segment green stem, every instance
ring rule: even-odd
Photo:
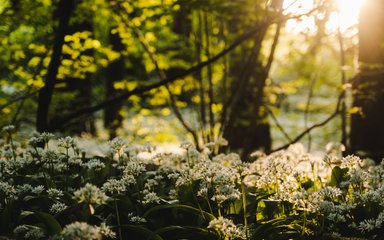
[[[303,215],[304,213],[303,219],[303,223],[302,234],[301,232],[302,236],[304,236],[306,227],[307,215],[306,217],[306,212],[304,209]]]
[[[12,151],[12,154],[15,161],[16,161],[16,155],[14,147],[13,139],[11,133],[9,133],[10,142]]]
[[[242,179],[241,184],[242,199],[243,209],[244,225],[246,233],[246,239],[248,239],[248,232],[247,215],[246,217],[247,211],[247,205],[246,198],[245,185],[243,180],[245,179]]]
[[[118,226],[118,230],[119,238],[121,240],[123,240],[123,237],[121,229],[121,225],[119,213],[118,208],[117,201],[115,198],[114,201],[116,214],[116,218]]]
[[[65,182],[66,180],[66,189],[68,192],[69,184],[69,150],[70,149],[66,148],[66,172],[65,176],[66,174],[65,180],[66,178]]]
[[[211,214],[213,214],[213,211],[209,200],[208,196],[206,196],[206,200],[208,204],[209,209]]]
[[[218,217],[221,217],[222,216],[221,211],[221,204],[218,204]]]

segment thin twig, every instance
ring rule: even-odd
[[[340,108],[342,96],[342,94],[340,94],[338,98],[338,100],[336,108],[334,112],[328,117],[322,121],[316,124],[315,124],[308,128],[296,137],[293,140],[286,144],[273,150],[271,150],[271,152],[275,152],[286,148],[302,139],[303,137],[314,129],[325,125],[326,124],[334,118],[340,113]]]
[[[272,118],[275,123],[275,124],[277,127],[285,137],[288,141],[292,141],[292,140],[289,136],[289,135],[284,129],[278,120],[273,112],[269,107],[270,106],[265,105],[264,106],[266,109],[268,113]]]
[[[314,87],[317,79],[317,74],[315,73],[311,78],[308,95],[305,108],[304,115],[304,119],[305,127],[308,128],[308,120],[309,110],[310,106],[314,91]],[[309,152],[311,149],[312,138],[310,133],[308,133],[308,142],[307,151]]]
[[[175,115],[184,128],[191,134],[194,140],[195,144],[198,149],[200,148],[199,143],[198,137],[196,131],[192,129],[192,127],[187,123],[176,104],[176,100],[174,95],[173,94],[170,90],[168,84],[167,84],[163,87],[165,87],[169,96],[169,103]],[[149,44],[145,39],[141,31],[135,27],[129,26],[133,29],[134,33],[148,55],[155,67],[157,73],[161,80],[167,79],[167,75],[166,74],[160,67],[157,60],[154,52],[150,50],[150,46]]]
[[[28,89],[23,93],[19,94],[18,96],[14,96],[12,99],[8,100],[9,101],[5,103],[0,106],[0,110],[2,110],[15,103],[28,98],[32,97],[36,94],[37,94],[39,90],[31,91]]]

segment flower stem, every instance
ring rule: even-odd
[[[246,239],[248,239],[248,232],[247,215],[246,217],[247,212],[247,208],[246,195],[245,188],[244,179],[242,179],[241,184],[242,199],[243,211],[244,225],[246,233]]]
[[[9,137],[12,151],[13,158],[16,162],[16,155],[15,151],[14,146],[12,135],[13,134],[9,133]]]
[[[119,239],[122,240],[123,240],[122,232],[121,229],[121,225],[119,213],[118,208],[117,200],[115,198],[114,200],[116,215],[116,220],[118,225],[118,229]]]
[[[303,214],[303,223],[302,232],[302,236],[304,236],[306,227],[307,216],[306,215],[306,211],[304,211]]]

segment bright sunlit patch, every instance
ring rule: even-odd
[[[327,29],[331,31],[337,31],[340,25],[341,32],[345,33],[350,27],[355,26],[358,22],[358,18],[360,9],[366,0],[333,0],[336,8],[335,11],[330,14],[329,20],[327,24]],[[300,15],[308,13],[314,8],[314,4],[313,0],[285,0],[283,7],[286,14]],[[316,30],[314,18],[309,16],[304,16],[299,20],[292,19],[287,22],[287,29],[295,31],[299,31],[307,30],[312,31]]]
[[[313,0],[285,0],[283,6],[284,12],[285,14],[304,15],[310,11],[313,7]],[[291,30],[299,32],[306,30],[311,30],[315,29],[315,23],[313,17],[309,17],[303,16],[301,20],[299,21],[295,19],[288,20],[286,26],[287,29],[291,31]]]
[[[346,32],[350,27],[355,26],[358,22],[358,18],[360,9],[362,6],[365,0],[335,0],[337,4],[338,12],[335,12],[331,14],[328,24],[328,27],[332,30],[336,30],[340,26],[341,33],[342,32]]]

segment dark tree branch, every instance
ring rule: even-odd
[[[173,94],[170,90],[167,83],[166,83],[165,87],[169,96],[169,104],[175,115],[184,128],[191,134],[198,149],[200,149],[198,137],[196,131],[192,129],[192,128],[185,120],[179,109],[176,104],[176,100]],[[161,80],[163,80],[167,79],[167,75],[166,74],[160,67],[154,53],[150,50],[150,46],[139,29],[132,27],[134,32],[140,43],[141,44],[151,60],[151,61],[155,66],[156,71],[159,76]]]
[[[283,18],[277,19],[273,17],[257,23],[255,27],[250,31],[244,34],[238,38],[230,45],[219,53],[213,57],[190,68],[182,73],[171,76],[165,79],[149,85],[135,88],[131,91],[125,92],[120,95],[106,100],[93,106],[85,107],[67,115],[63,117],[57,117],[52,119],[48,124],[47,131],[51,131],[62,128],[67,122],[82,116],[88,114],[98,111],[106,107],[107,105],[122,101],[134,95],[140,94],[165,85],[173,82],[184,77],[196,72],[209,65],[217,61],[248,39],[252,37],[266,26],[273,23],[279,22],[283,22],[289,19],[300,18],[311,14],[317,9],[313,9],[305,14],[285,16]]]
[[[26,99],[32,97],[38,93],[38,90],[32,91],[29,89],[28,89],[22,93],[18,94],[18,95],[13,97],[12,99],[8,100],[9,101],[5,103],[0,106],[0,110],[4,109],[13,104]]]
[[[263,106],[266,108],[266,109],[268,113],[272,118],[278,128],[288,141],[292,141],[292,140],[289,135],[284,129],[280,123],[271,109],[266,105]]]
[[[48,127],[48,131],[53,131],[52,126],[59,128],[66,124],[67,122],[82,116],[88,114],[98,111],[106,107],[107,105],[124,100],[134,95],[140,94],[165,85],[173,82],[200,70],[210,64],[215,62],[233,50],[238,46],[248,39],[254,36],[266,23],[262,22],[255,26],[254,29],[246,33],[238,38],[229,46],[213,57],[194,66],[181,73],[169,77],[165,79],[149,85],[135,88],[131,91],[128,91],[118,96],[106,100],[93,106],[83,108],[76,111],[65,116],[60,118],[56,118],[52,119]]]
[[[315,124],[308,128],[291,141],[288,143],[271,151],[271,152],[275,152],[286,148],[290,146],[292,144],[296,143],[309,133],[314,129],[325,125],[339,114],[340,114],[340,107],[343,93],[339,95],[337,105],[335,111],[328,117],[321,122]]]

